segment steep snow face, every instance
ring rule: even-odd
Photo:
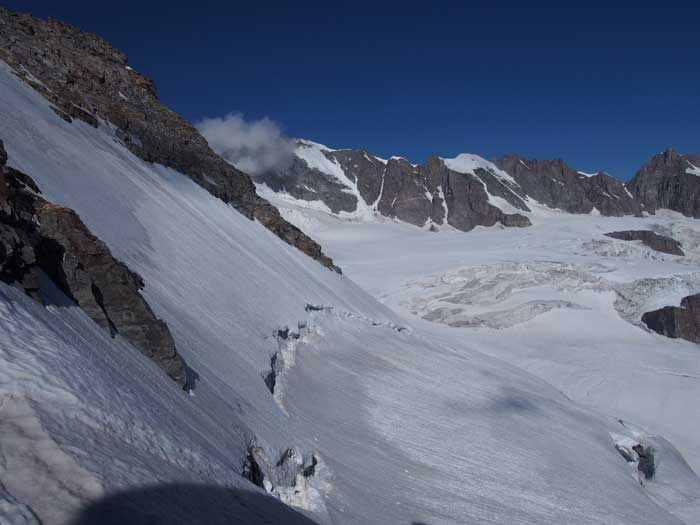
[[[152,498],[149,511],[180,521],[187,507],[205,520],[223,509],[196,502],[184,503],[174,512],[168,483],[215,483],[228,487],[229,510],[251,525],[267,520],[302,524],[310,522],[271,498],[236,474],[246,426],[233,411],[228,425],[220,425],[177,388],[155,365],[121,340],[113,340],[78,308],[54,289],[55,302],[46,308],[38,305],[16,289],[0,283],[0,453],[3,459],[0,469],[0,523],[66,523],[79,516],[83,507],[116,489],[136,488],[133,497],[138,498],[140,488],[150,484],[163,484],[163,499]],[[252,498],[261,499],[261,505],[252,509],[245,503]]]
[[[51,201],[72,207],[115,254],[145,278],[143,293],[157,315],[168,322],[179,350],[195,372],[193,397],[180,393],[151,362],[119,340],[112,340],[73,306],[39,306],[7,286],[0,287],[0,393],[3,403],[0,508],[18,514],[36,513],[43,523],[61,523],[85,502],[120,489],[138,489],[145,484],[196,483],[196,487],[176,494],[199,494],[204,484],[227,487],[224,507],[208,506],[216,491],[201,499],[191,521],[233,516],[242,523],[303,523],[305,519],[268,499],[238,475],[252,440],[267,453],[272,465],[295,465],[312,452],[318,459],[306,476],[279,468],[264,486],[284,500],[306,509],[320,523],[649,523],[681,523],[673,515],[681,504],[691,510],[696,493],[669,485],[663,508],[653,502],[616,449],[611,433],[622,433],[619,422],[579,407],[546,383],[521,370],[473,349],[480,340],[454,335],[435,324],[395,314],[350,281],[327,270],[238,213],[177,172],[136,159],[118,141],[105,122],[97,130],[77,121],[70,125],[56,116],[44,100],[3,68],[0,72],[0,122],[11,165],[31,174]],[[409,227],[390,223],[387,230],[346,229],[349,223],[331,217],[341,235],[332,243],[361,281],[375,288],[404,282],[415,262],[428,262],[418,251],[401,257],[388,251],[391,236]],[[286,367],[273,395],[266,383],[282,338],[300,333],[297,343],[282,347]],[[373,267],[360,272],[368,236],[387,245],[374,251]],[[307,224],[332,234],[323,212]],[[448,248],[438,260],[447,262],[465,254]],[[146,488],[140,500],[153,504]],[[358,243],[339,244],[357,234]],[[669,480],[659,467],[659,484]],[[272,485],[284,477],[288,485]]]

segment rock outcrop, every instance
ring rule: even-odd
[[[668,149],[662,153],[655,155],[647,164],[643,165],[627,185],[632,194],[644,205],[644,210],[653,214],[657,209],[664,208],[679,212],[688,217],[700,218],[700,155],[682,155],[672,149]]]
[[[640,203],[630,194],[622,183],[604,172],[591,175],[578,172],[569,166],[562,159],[540,160],[524,159],[515,154],[494,159],[494,163],[514,178],[521,189],[520,194],[552,208],[559,209],[571,213],[590,213],[595,209],[606,216],[640,215],[642,210]]]
[[[324,483],[319,474],[322,464],[317,456],[312,453],[303,454],[299,449],[295,448],[286,449],[277,460],[272,460],[262,447],[251,444],[248,455],[242,469],[242,476],[287,504],[308,510],[325,511],[325,505],[323,501],[324,493],[328,486]]]
[[[695,343],[700,344],[700,294],[694,294],[686,297],[682,299],[680,307],[672,306],[667,306],[658,310],[647,312],[642,316],[642,322],[650,329],[662,335],[672,338],[681,338]]]
[[[617,443],[616,448],[622,457],[629,463],[636,466],[640,476],[645,480],[649,480],[653,478],[656,471],[655,456],[654,449],[648,445],[646,446],[640,443],[631,443]]]
[[[184,363],[177,353],[172,336],[166,324],[156,317],[139,291],[145,286],[141,278],[112,256],[107,246],[90,232],[73,210],[47,202],[40,195],[40,190],[28,175],[5,165],[8,157],[0,140],[0,280],[19,287],[37,300],[43,299],[39,284],[40,271],[46,274],[60,290],[77,303],[89,317],[113,336],[119,334],[153,361],[181,386],[186,386],[186,372]]]
[[[249,219],[256,218],[279,237],[330,268],[337,269],[329,258],[322,254],[321,247],[297,228],[285,221],[271,204],[257,195],[250,177],[224,160],[210,149],[206,141],[196,129],[163,104],[158,98],[152,81],[129,67],[125,55],[94,34],[86,33],[55,19],[42,20],[28,15],[13,13],[0,7],[0,58],[14,69],[15,73],[51,102],[57,114],[68,121],[79,119],[95,127],[106,120],[117,128],[117,135],[128,149],[143,160],[168,166],[188,176],[212,194],[230,204]]]
[[[685,255],[682,249],[682,245],[674,239],[666,236],[661,235],[649,230],[629,230],[625,231],[609,232],[604,235],[620,240],[627,241],[641,241],[643,244],[656,251],[673,255],[683,256]]]

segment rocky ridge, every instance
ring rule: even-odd
[[[561,159],[540,160],[524,159],[515,154],[494,159],[495,164],[508,173],[517,181],[520,189],[519,194],[524,198],[532,199],[551,208],[559,209],[571,213],[587,214],[597,210],[603,216],[641,215],[642,207],[626,189],[624,184],[611,176],[602,172],[595,174],[584,174],[573,169]]]
[[[70,25],[51,18],[45,20],[23,14],[17,14],[0,7],[0,59],[12,67],[17,75],[52,103],[55,113],[70,122],[76,118],[94,127],[107,124],[115,126],[117,136],[130,151],[145,161],[162,164],[185,174],[215,196],[230,204],[249,219],[256,219],[282,239],[332,269],[339,271],[330,258],[324,255],[320,246],[300,230],[283,219],[276,208],[256,194],[255,187],[249,176],[228,163],[210,149],[206,141],[196,129],[159,101],[153,82],[128,66],[126,56],[96,35],[82,32]]]
[[[432,229],[447,225],[466,232],[477,226],[500,225],[522,227],[531,225],[528,214],[534,204],[573,213],[585,214],[596,213],[606,216],[642,215],[646,207],[621,182],[606,173],[586,174],[576,171],[560,159],[546,160],[532,160],[513,155],[498,158],[491,162],[476,155],[462,154],[452,160],[433,156],[423,164],[414,165],[400,157],[381,159],[364,150],[335,150],[309,141],[298,140],[293,162],[286,167],[256,175],[256,182],[267,185],[272,191],[285,193],[303,201],[319,201],[335,214],[360,217],[377,214]]]
[[[113,257],[108,247],[91,233],[73,210],[50,203],[41,197],[39,188],[29,176],[6,165],[8,157],[0,140],[0,280],[20,288],[40,302],[51,300],[41,283],[42,277],[46,276],[67,296],[80,306],[88,316],[113,336],[120,335],[153,361],[179,385],[186,388],[186,367],[176,350],[172,336],[166,324],[155,316],[139,291],[145,286],[142,278]]]

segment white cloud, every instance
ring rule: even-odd
[[[229,162],[241,170],[252,175],[256,175],[269,170],[284,168],[293,160],[294,142],[284,135],[277,124],[268,118],[251,121],[246,121],[240,113],[231,113],[219,118],[206,118],[194,124],[208,142],[211,148]]]

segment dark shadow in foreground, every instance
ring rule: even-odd
[[[181,524],[194,525],[238,524],[255,525],[269,524],[290,525],[314,525],[315,522],[277,500],[253,489],[227,488],[218,486],[181,483],[183,484],[152,485],[116,493],[88,505],[72,525],[172,525]]]

